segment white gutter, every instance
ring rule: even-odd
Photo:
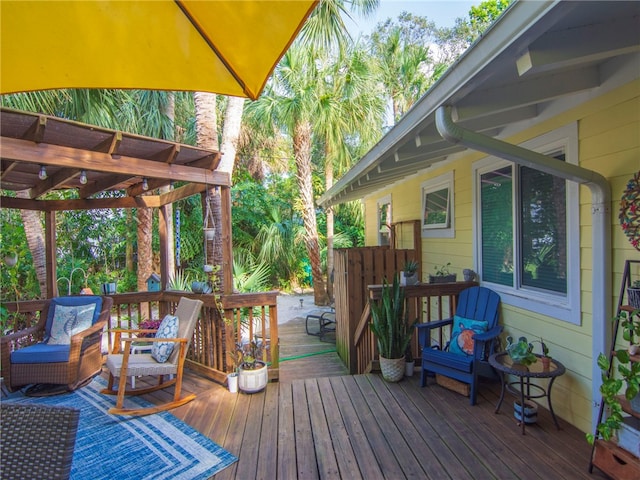
[[[592,432],[596,428],[600,405],[595,403],[601,396],[599,390],[601,382],[601,373],[596,360],[600,352],[608,352],[611,344],[612,329],[610,328],[611,302],[611,191],[608,181],[599,173],[571,164],[559,161],[553,158],[461,127],[453,122],[451,115],[451,107],[440,106],[436,111],[436,127],[441,136],[448,141],[457,144],[461,144],[471,149],[487,153],[513,162],[534,169],[587,186],[591,190],[592,200],[592,383]]]

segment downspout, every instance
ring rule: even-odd
[[[454,123],[451,114],[451,107],[440,106],[436,111],[436,122],[437,130],[444,139],[455,144],[461,144],[473,150],[484,152],[513,162],[534,169],[587,186],[591,190],[592,200],[592,367],[592,432],[596,427],[599,409],[601,374],[596,359],[601,352],[606,352],[610,349],[612,332],[610,319],[611,313],[611,189],[606,179],[598,173],[575,165],[559,161],[551,157],[484,135],[468,130]]]

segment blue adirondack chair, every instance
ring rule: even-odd
[[[484,287],[471,287],[460,293],[454,317],[439,321],[417,324],[419,342],[422,348],[422,360],[421,387],[426,386],[427,377],[431,372],[449,377],[470,385],[470,405],[476,405],[478,376],[498,377],[488,362],[489,356],[495,353],[503,327],[498,325],[500,298],[496,292]],[[451,325],[451,340],[444,349],[433,348],[431,344],[432,332]]]

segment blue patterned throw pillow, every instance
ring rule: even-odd
[[[178,334],[179,320],[177,316],[171,315],[166,315],[162,321],[155,335],[156,338],[176,338]],[[151,354],[152,356],[157,362],[162,363],[166,362],[174,349],[175,342],[153,342]]]
[[[467,356],[472,356],[474,352],[474,344],[473,335],[486,332],[488,328],[488,322],[464,318],[454,315],[453,328],[451,342],[449,348],[450,352]]]
[[[92,304],[73,306],[55,305],[54,313],[48,338],[46,344],[66,345],[70,344],[71,337],[76,334],[88,328],[92,325],[93,318],[96,305]]]

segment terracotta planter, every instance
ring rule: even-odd
[[[404,356],[396,359],[388,359],[382,356],[379,357],[380,364],[380,368],[384,379],[389,382],[396,382],[400,381],[403,377],[405,372],[405,361]]]
[[[240,390],[246,393],[253,393],[258,392],[264,389],[268,382],[268,372],[266,364],[259,362],[262,366],[252,370],[246,370],[240,367],[238,374],[238,386]]]

